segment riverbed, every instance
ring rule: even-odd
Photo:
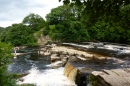
[[[76,65],[81,67],[81,68],[85,67],[86,68],[93,68],[95,72],[96,70],[100,71],[105,69],[109,70],[114,69],[130,68],[130,45],[126,45],[107,43],[95,43],[90,42],[81,44],[71,43],[62,43],[62,46],[47,45],[52,48],[48,49],[47,47],[46,50],[43,46],[43,48],[36,47],[32,48],[25,48],[19,51],[14,55],[16,55],[14,59],[12,59],[12,64],[9,65],[8,69],[10,73],[14,73],[25,74],[27,73],[27,75],[17,80],[17,83],[20,84],[33,84],[36,86],[76,86],[75,82],[73,82],[67,78],[68,77],[64,75],[64,67],[57,67],[57,65],[55,65],[52,67],[51,63],[52,57],[55,57],[55,59],[66,57],[69,58],[70,61],[77,61]],[[52,56],[50,55],[52,54],[49,55],[50,52],[53,52]],[[43,54],[44,52],[44,56]]]
[[[17,53],[21,53],[20,52],[24,53],[23,55],[19,55],[17,56],[13,59],[12,60],[12,64],[9,65],[8,69],[10,73],[14,73],[23,74],[29,73],[29,74],[17,80],[17,84],[34,84],[36,86],[76,86],[75,83],[74,83],[69,80],[68,79],[63,73],[64,68],[62,67],[56,69],[52,69],[51,65],[50,64],[50,57],[45,56],[38,53],[39,48],[27,48],[17,52]]]

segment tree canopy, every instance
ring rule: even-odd
[[[37,40],[35,36],[34,38],[34,33],[35,33],[45,26],[45,21],[41,16],[37,14],[32,13],[30,14],[24,18],[22,23],[16,24],[11,24],[13,25],[5,28],[0,28],[1,32],[0,33],[0,38],[2,42],[10,43],[15,46],[19,46],[23,45],[30,46],[34,46],[38,45],[37,42]]]
[[[24,25],[28,25],[32,30],[33,32],[34,30],[34,32],[39,30],[44,27],[45,23],[45,21],[40,15],[32,13],[31,13],[25,17],[22,22]]]
[[[94,14],[92,15],[98,15],[95,17],[100,16],[98,17],[105,15],[110,15],[108,16],[115,15],[115,16],[118,15],[120,10],[125,8],[129,9],[130,5],[130,0],[60,0],[58,1],[63,1],[64,4],[70,4],[75,5],[81,8],[83,12],[84,11],[87,11],[87,14],[92,14],[90,15]]]
[[[66,5],[60,6],[56,8],[53,8],[50,13],[46,15],[46,21],[40,16],[37,14],[32,13],[26,16],[21,24],[13,24],[12,26],[2,29],[1,27],[0,38],[2,42],[9,42],[14,44],[15,45],[35,45],[36,41],[35,36],[34,38],[34,33],[38,32],[42,27],[44,35],[49,35],[51,39],[56,41],[71,42],[91,41],[104,41],[113,42],[126,43],[130,43],[130,24],[129,26],[130,18],[130,5],[129,0],[80,0],[60,0],[58,1],[63,1]]]
[[[122,20],[126,22],[126,21],[129,22],[130,6],[130,0],[60,0],[58,1],[63,1],[64,4],[69,4],[77,6],[80,10],[81,9],[82,16],[84,16],[84,19],[89,22],[93,24],[99,20],[99,19],[103,18],[110,21],[119,22]]]
[[[17,46],[22,45],[30,45],[30,43],[35,43],[36,41],[36,40],[33,35],[32,33],[31,35],[31,31],[30,27],[25,26],[27,25],[19,24],[13,24],[8,30],[6,33],[6,35],[4,39],[5,39],[5,42],[10,43],[16,46],[17,44]]]
[[[82,20],[83,20],[87,30],[88,30],[90,37],[90,39],[94,40],[93,39],[101,41],[119,42],[120,43],[130,43],[130,28],[129,24],[130,20],[130,0],[58,0],[63,2],[65,5],[69,4],[69,5],[78,7]]]
[[[79,17],[81,16],[78,15],[78,11],[75,7],[71,8],[68,4],[68,6],[60,6],[51,10],[51,13],[47,14],[46,19],[48,24],[48,28],[44,29],[47,30],[44,32],[48,32],[48,33],[53,40],[56,40],[70,42],[77,42],[84,41],[88,40],[89,36],[88,35],[87,30],[85,30],[85,28],[82,22]]]

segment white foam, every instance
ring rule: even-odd
[[[64,76],[63,72],[64,68],[60,67],[62,68],[54,69],[49,69],[42,71],[36,70],[38,69],[32,68],[29,72],[31,73],[26,76],[22,78],[25,80],[22,82],[19,81],[18,84],[22,84],[31,83],[36,84],[36,86],[76,86],[75,83],[70,82],[66,76]]]

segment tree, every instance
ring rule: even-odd
[[[0,32],[0,40],[1,42],[5,42],[6,32],[8,32],[8,30],[10,27],[11,26],[5,28],[1,27]]]
[[[101,19],[105,19],[105,21],[110,22],[112,22],[110,21],[122,24],[123,26],[123,28],[127,29],[130,28],[128,25],[128,22],[130,22],[129,17],[130,17],[129,13],[130,15],[130,0],[60,0],[58,1],[63,1],[64,4],[69,4],[77,6],[80,10],[81,9],[82,18],[83,16],[85,21],[86,21],[87,25],[93,26],[93,25]],[[123,25],[122,23],[122,19],[123,21]]]
[[[0,27],[0,41],[2,38],[2,36],[4,32],[4,28],[2,27]]]
[[[121,8],[125,8],[123,7],[128,6],[130,5],[130,0],[60,0],[58,1],[63,1],[64,4],[70,4],[75,5],[80,8],[81,8],[83,12],[85,12],[84,16],[87,12],[87,15],[89,15],[89,14],[94,17],[94,15],[96,19],[98,16],[98,18],[102,16],[112,16],[116,17],[119,13]]]
[[[0,82],[0,86],[16,86],[16,83],[14,82],[16,82],[12,76],[13,75],[8,74],[7,69],[8,66],[10,62],[10,58],[14,56],[11,55],[12,50],[12,46],[9,44],[7,44],[0,42],[0,79],[1,77]]]
[[[78,15],[78,9],[74,7],[72,9],[69,5],[67,6],[60,6],[51,10],[51,13],[47,14],[46,19],[48,24],[48,28],[47,28],[49,33],[48,33],[53,40],[57,40],[69,42],[76,42],[85,41],[89,39],[89,34],[88,36],[87,30],[84,30],[85,28],[81,20],[80,19],[80,15]],[[48,31],[46,30],[45,30],[46,32]]]
[[[34,33],[35,33],[40,30],[43,29],[44,25],[45,27],[45,22],[43,18],[37,14],[32,13],[30,14],[24,18],[22,23],[18,24],[11,24],[13,25],[3,29],[0,28],[1,32],[0,33],[0,40],[3,42],[10,43],[15,46],[19,46],[23,45],[28,46],[35,46],[39,45],[37,43],[36,37],[34,37]]]
[[[29,45],[30,46],[32,44],[36,44],[36,42],[37,42],[35,38],[31,32],[30,26],[29,28],[28,26],[21,24],[13,24],[8,30],[6,33],[5,40],[6,43],[11,43],[11,44],[16,46],[25,45]]]
[[[45,23],[45,21],[41,16],[37,14],[32,13],[30,14],[24,18],[22,22],[24,25],[28,25],[32,30],[32,32],[38,31],[39,30],[44,27]]]
[[[122,43],[123,40],[123,43],[130,43],[130,28],[129,24],[130,20],[130,0],[60,0],[58,1],[63,1],[64,4],[70,4],[75,6],[79,8],[80,10],[81,16],[85,24],[91,38],[89,39],[95,39],[101,41],[119,42]]]
[[[0,35],[4,30],[4,28],[2,27],[0,27]]]

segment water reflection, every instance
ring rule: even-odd
[[[50,57],[44,57],[43,55],[39,55],[37,52],[39,51],[37,50],[39,49],[35,48],[30,49],[32,48],[27,48],[23,50],[20,50],[23,52],[24,50],[24,54],[25,52],[26,54],[18,56],[17,57],[17,58],[12,59],[12,61],[13,63],[9,65],[9,69],[8,67],[10,73],[24,73],[31,69],[31,68],[36,67],[37,67],[38,70],[42,70],[48,68],[44,65],[48,65],[50,62],[48,58]]]

